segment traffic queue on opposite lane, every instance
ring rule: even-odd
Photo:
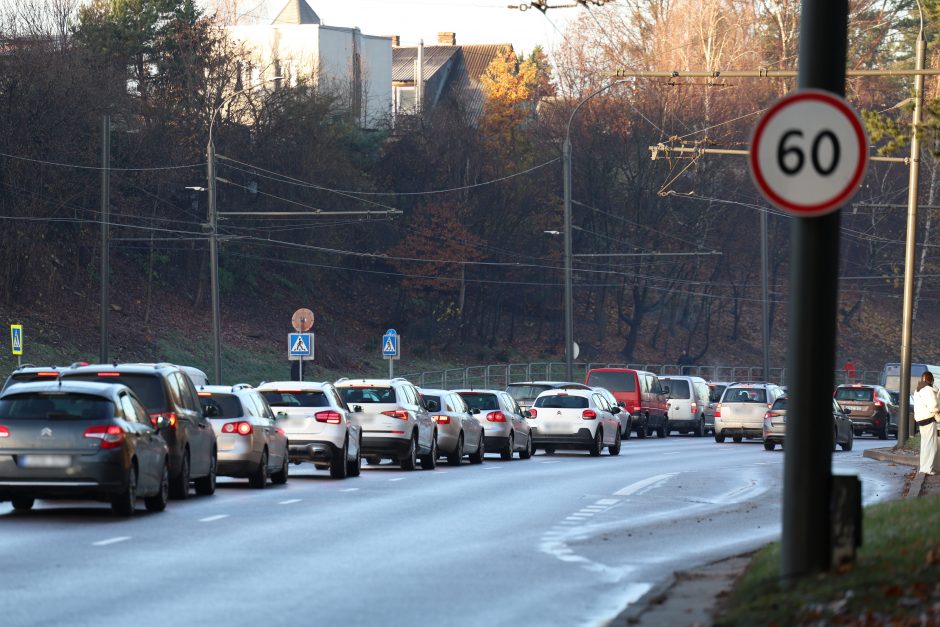
[[[541,448],[548,455],[562,449],[617,456],[633,432],[641,439],[655,430],[661,439],[674,430],[700,437],[709,429],[720,444],[729,435],[736,443],[746,438],[763,439],[767,451],[784,442],[783,388],[766,382],[722,382],[721,396],[708,398],[708,383],[696,377],[672,376],[663,379],[644,371],[608,368],[589,372],[584,383],[548,381],[513,382],[505,389],[422,389],[405,379],[340,379],[335,382],[280,381],[220,386],[206,384],[207,376],[196,368],[165,363],[20,367],[8,377],[0,394],[0,502],[11,500],[14,510],[30,510],[38,499],[88,499],[109,502],[115,515],[131,516],[141,498],[149,511],[163,511],[169,499],[214,494],[218,475],[246,479],[252,489],[287,483],[291,464],[309,463],[336,479],[359,476],[363,461],[375,466],[389,460],[404,470],[433,470],[441,457],[451,465],[483,463],[486,452],[498,454],[502,460],[529,459]],[[882,438],[891,424],[890,396],[871,386],[839,387],[834,396],[833,441],[850,451],[853,434],[872,432]],[[870,411],[857,406],[844,411],[836,400],[873,404]],[[852,410],[862,414],[853,422]]]

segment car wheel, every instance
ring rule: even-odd
[[[622,440],[619,428],[615,435],[615,442],[613,446],[608,447],[608,452],[610,456],[618,456],[621,451],[621,444]]]
[[[694,431],[694,437],[703,437],[705,433],[704,418],[705,417],[701,417],[699,422],[696,427]]]
[[[595,436],[593,441],[590,446],[589,451],[590,456],[596,457],[600,455],[603,449],[603,432],[601,428],[597,428],[595,432]]]
[[[640,425],[638,425],[636,431],[636,435],[638,439],[645,439],[649,435],[648,424],[648,417],[642,421]]]
[[[525,449],[521,451],[519,455],[520,459],[527,460],[531,458],[535,453],[535,449],[532,440],[531,433],[527,439],[527,445]]]
[[[884,427],[878,432],[878,438],[881,440],[886,440],[888,436],[887,433],[887,429],[888,428]]]
[[[714,438],[717,443],[723,443],[725,442],[725,438],[724,434],[716,430],[714,433]]]
[[[350,477],[356,477],[360,476],[361,472],[361,465],[362,461],[361,454],[361,441],[360,441],[356,456],[354,460],[347,462],[347,475]]]
[[[849,430],[847,441],[841,445],[842,451],[851,451],[853,448],[854,440],[854,436],[853,431]]]
[[[202,496],[208,496],[214,494],[216,487],[218,461],[217,456],[217,451],[213,450],[210,462],[210,467],[209,474],[194,481],[195,493]],[[267,471],[265,467],[265,475]]]
[[[514,449],[514,434],[510,433],[509,439],[506,446],[500,451],[500,456],[501,460],[506,461],[512,460]]]
[[[408,450],[400,460],[400,465],[403,470],[412,471],[416,469],[417,465],[417,441],[416,436],[411,439],[410,446]]]
[[[348,474],[348,468],[347,463],[349,442],[347,436],[344,440],[343,448],[332,458],[330,465],[330,476],[334,479],[345,479]]]
[[[462,432],[458,437],[458,441],[454,451],[453,451],[447,455],[447,463],[452,466],[458,466],[461,464],[464,453],[464,436]]]
[[[431,447],[429,453],[421,457],[421,461],[422,469],[427,470],[434,470],[436,467],[438,454],[437,439],[437,432],[435,431],[432,437]]]
[[[254,489],[262,489],[266,488],[268,480],[268,450],[264,449],[258,466],[255,471],[249,475],[249,486]]]
[[[35,503],[35,499],[26,497],[16,497],[12,499],[12,505],[15,511],[27,511],[32,509]]]
[[[625,440],[630,438],[632,429],[631,421],[628,419],[625,429],[622,430],[622,439]]]
[[[283,485],[287,483],[289,475],[289,467],[290,465],[287,451],[285,450],[284,456],[281,469],[271,474],[272,483],[278,485]]]
[[[170,491],[170,495],[173,499],[180,500],[184,500],[188,498],[189,494],[190,472],[190,467],[189,450],[186,448],[182,459],[180,472],[175,478],[171,480]]]
[[[468,456],[471,464],[481,464],[484,460],[485,448],[484,437],[481,432],[479,439],[479,443],[476,451]]]
[[[771,451],[775,450],[776,444],[772,441],[768,440],[764,440],[763,445],[765,450],[770,451]]]
[[[167,464],[165,461],[158,491],[155,495],[145,498],[145,505],[147,510],[153,512],[159,512],[165,510],[169,497],[169,476]]]
[[[664,418],[662,424],[659,428],[657,434],[658,432],[658,437],[662,439],[667,437],[670,431],[668,425],[668,420]]]
[[[556,447],[554,446],[548,445],[544,447],[545,453],[548,455],[553,455],[556,451]]]
[[[123,517],[127,517],[132,516],[136,507],[137,491],[137,473],[133,465],[129,470],[126,484],[123,490],[112,499],[111,506],[114,514]]]
[[[732,438],[735,443],[741,443],[743,440],[743,436],[733,436],[733,438]]]

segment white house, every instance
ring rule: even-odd
[[[229,28],[230,35],[250,50],[252,67],[247,71],[252,83],[280,76],[292,86],[300,76],[310,78],[318,85],[342,95],[363,128],[377,128],[388,120],[392,112],[392,37],[365,35],[357,28],[336,27],[323,25],[317,15],[305,0],[290,0],[270,25],[234,26]]]

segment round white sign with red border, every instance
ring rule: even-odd
[[[749,161],[752,178],[762,193],[772,204],[797,217],[813,217],[830,213],[844,204],[853,196],[864,176],[867,165],[867,137],[858,115],[843,99],[829,92],[818,90],[800,90],[779,100],[767,111],[758,124],[752,137]]]

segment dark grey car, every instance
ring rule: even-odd
[[[13,384],[0,395],[0,501],[12,501],[15,510],[29,510],[36,499],[81,498],[109,501],[115,514],[129,516],[135,511],[137,496],[144,497],[148,511],[162,511],[166,506],[169,490],[168,451],[165,441],[151,424],[147,412],[133,392],[127,386],[80,382],[36,382]],[[159,429],[169,426],[160,420]]]
[[[215,491],[218,460],[216,438],[212,425],[204,413],[191,379],[178,367],[171,364],[123,364],[119,365],[94,365],[71,367],[61,372],[62,381],[81,380],[125,385],[132,389],[146,408],[153,425],[161,418],[169,424],[163,432],[169,451],[170,494],[173,498],[184,499],[188,497],[190,482],[194,483],[197,494],[210,495]]]

